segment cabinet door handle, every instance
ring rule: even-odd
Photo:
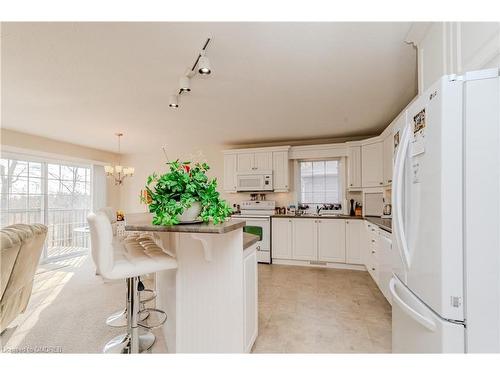
[[[372,271],[375,271],[375,269],[376,268],[372,267]]]
[[[379,182],[380,185],[383,185],[383,182]]]
[[[370,252],[373,254],[377,253],[373,250]]]
[[[389,182],[387,183],[392,183],[392,179],[391,179],[387,181]]]
[[[373,243],[375,243],[375,240],[373,239],[370,241]]]

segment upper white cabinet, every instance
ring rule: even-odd
[[[346,263],[345,231],[345,227],[346,225],[345,220],[327,219],[321,220],[317,220],[317,229],[318,233],[317,237],[318,251],[318,260],[320,261]]]
[[[272,152],[246,152],[242,153],[237,153],[237,172],[260,171],[271,171],[273,163],[272,159],[273,155]]]
[[[383,141],[383,165],[384,185],[388,185],[392,183],[393,159],[393,139],[392,132],[389,132]]]
[[[228,150],[224,151],[224,179],[223,184],[225,192],[236,192],[237,173],[246,173],[250,172],[257,173],[261,171],[266,173],[273,172],[273,190],[277,192],[287,192],[290,190],[289,173],[289,152],[290,146],[275,147],[248,149]]]
[[[237,154],[224,154],[224,176],[223,187],[226,192],[236,192],[236,176]]]
[[[272,170],[273,166],[273,154],[274,153],[265,151],[266,152],[256,152],[254,155],[254,170],[263,170],[268,171]]]
[[[377,141],[369,144],[362,145],[362,187],[379,187],[384,184],[383,171],[383,141]]]
[[[348,182],[348,188],[351,189],[362,188],[362,177],[361,154],[361,146],[350,146],[348,150],[348,158],[347,162],[348,168],[348,174],[347,178]]]
[[[243,172],[253,170],[255,169],[255,154],[253,153],[238,153],[237,156],[237,171],[239,172]]]
[[[272,158],[273,164],[272,168],[273,172],[273,186],[275,192],[289,192],[289,163],[288,150],[286,151],[276,151],[272,153]]]
[[[363,220],[346,220],[345,225],[346,256],[346,263],[353,264],[364,264],[365,253],[366,243],[365,226]]]
[[[279,259],[292,259],[292,219],[288,218],[272,218],[272,257]]]
[[[293,241],[292,242],[292,258],[298,260],[317,260],[317,225],[316,220],[305,218],[304,219],[296,218],[292,220],[293,225],[292,234]]]

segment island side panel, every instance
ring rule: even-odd
[[[206,254],[202,241],[193,237],[200,234],[182,233],[175,233],[175,244],[178,266],[176,277],[176,307],[175,352],[184,353],[241,353],[245,352],[244,343],[244,324],[243,311],[244,307],[243,284],[243,233],[241,228],[224,234],[202,234],[209,240],[204,243],[212,247],[210,261],[206,261]],[[167,327],[166,332],[167,337],[171,335]]]
[[[167,270],[165,271],[157,272],[155,276],[156,291],[157,295],[156,302],[156,307],[166,312],[167,314],[167,321],[162,327],[168,353],[176,353],[177,349],[176,344],[177,308],[177,291],[176,278],[177,270]],[[173,233],[162,232],[158,234],[162,243],[162,247],[166,249],[171,253],[175,254],[175,238],[177,234]]]

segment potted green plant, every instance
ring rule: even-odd
[[[173,225],[185,222],[193,222],[199,218],[204,222],[211,221],[215,224],[223,222],[231,213],[231,209],[227,202],[221,199],[217,187],[217,182],[215,178],[209,179],[206,173],[210,168],[207,163],[199,163],[183,162],[177,161],[167,163],[170,171],[161,175],[154,173],[148,177],[144,193],[141,197],[141,201],[147,204],[150,212],[154,214],[153,225]]]

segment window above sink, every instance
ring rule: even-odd
[[[328,159],[326,160],[305,160],[299,161],[299,190],[298,194],[299,200],[299,204],[309,206],[310,212],[316,212],[316,208],[326,205],[338,204],[342,202],[342,194],[340,172],[340,159]],[[341,209],[330,207],[324,215],[341,214]]]

